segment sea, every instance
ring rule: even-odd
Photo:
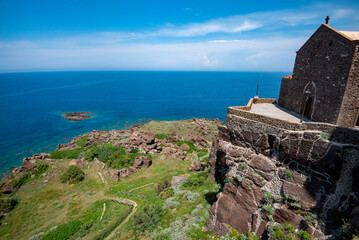
[[[23,158],[37,153],[54,151],[58,144],[66,143],[76,136],[94,130],[126,129],[132,125],[153,120],[181,120],[193,118],[205,118],[212,119],[217,118],[224,122],[228,106],[235,106],[246,105],[249,99],[255,96],[259,82],[259,97],[266,98],[278,98],[281,80],[289,72],[215,72],[167,71],[70,71],[63,72],[0,73],[0,174],[5,174],[13,167],[20,166]],[[92,113],[93,118],[80,121],[70,121],[63,118],[62,113],[87,111]]]

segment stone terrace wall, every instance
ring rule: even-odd
[[[359,130],[352,128],[348,128],[326,123],[320,122],[309,122],[297,123],[275,118],[263,115],[252,113],[245,110],[240,109],[237,107],[229,107],[227,110],[227,115],[233,115],[259,122],[267,124],[274,127],[288,130],[297,131],[303,131],[308,130],[319,131],[331,134],[331,140],[337,142],[348,144],[359,144]]]
[[[277,102],[276,99],[262,98],[250,98],[250,99],[246,106],[242,106],[234,107],[233,108],[239,109],[247,111],[250,111],[253,104],[262,103],[270,103],[275,104]]]

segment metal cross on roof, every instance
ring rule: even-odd
[[[330,19],[330,17],[328,15],[325,19],[325,23],[328,24]]]

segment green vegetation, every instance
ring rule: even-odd
[[[50,153],[50,158],[55,159],[77,159],[80,154],[80,153],[84,151],[84,149],[82,148],[79,148],[71,150],[55,151]]]
[[[292,174],[289,169],[285,169],[287,170],[284,170],[284,174],[285,174],[287,178],[292,178]]]
[[[165,139],[167,139],[169,135],[170,134],[156,134],[155,137],[156,138],[160,140]]]
[[[70,166],[66,170],[61,177],[61,182],[63,183],[74,184],[79,182],[83,180],[85,176],[84,177],[84,172],[77,166],[72,166],[74,165]]]
[[[119,169],[131,166],[132,164],[133,166],[133,161],[128,154],[124,154],[120,151],[118,152],[116,152],[110,156],[109,160],[107,162],[107,166],[114,169]]]
[[[209,173],[204,171],[196,174],[192,174],[183,185],[185,187],[192,188],[200,186],[204,184],[207,180],[208,175]]]
[[[271,205],[266,204],[266,205],[263,206],[263,210],[272,215],[273,214],[273,210],[271,206]]]
[[[5,199],[0,199],[0,212],[6,213],[9,212],[14,209],[17,204],[18,204],[18,200],[17,200],[13,198],[3,198]]]
[[[191,162],[160,154],[152,154],[152,167],[139,169],[129,177],[123,178],[118,182],[114,182],[98,162],[92,160],[96,158],[112,168],[121,168],[133,164],[134,157],[146,155],[139,153],[137,148],[131,149],[130,153],[117,145],[123,138],[111,144],[94,145],[84,148],[85,138],[81,138],[75,143],[79,148],[72,150],[58,151],[51,154],[52,161],[42,160],[37,161],[38,167],[28,173],[15,175],[5,183],[13,182],[16,186],[22,186],[22,191],[17,191],[12,198],[18,201],[17,205],[13,202],[0,202],[5,208],[14,208],[10,216],[1,222],[6,224],[0,225],[0,236],[5,239],[95,239],[104,239],[125,219],[132,210],[132,206],[117,203],[117,200],[125,199],[137,202],[136,220],[134,215],[120,227],[115,236],[124,239],[210,239],[214,235],[210,232],[201,231],[206,222],[209,206],[213,204],[220,189],[219,185],[207,179],[208,172],[190,173],[189,183],[184,183],[171,187],[169,183],[172,177],[189,173],[188,169]],[[175,131],[178,137],[189,135],[193,137],[203,130],[191,121],[184,121],[180,124],[152,122],[140,127],[140,132],[147,128],[147,131],[158,132],[157,128],[167,135]],[[208,149],[197,149],[190,142],[180,141],[176,145],[189,144],[190,150],[188,156],[193,160],[208,161]],[[68,171],[68,159],[78,159],[82,157],[86,158],[85,166],[81,167],[81,171]],[[217,126],[208,125],[208,130],[202,137],[207,141],[213,140],[213,133],[217,132]],[[78,182],[75,184],[61,184],[62,177],[64,182]],[[98,172],[102,173],[105,183],[99,177]],[[104,202],[106,206],[102,220],[100,220],[104,207]],[[50,165],[41,167],[39,163],[46,163]],[[135,224],[137,220],[146,224]],[[33,184],[25,184],[31,180]],[[81,181],[77,180],[87,176]]]
[[[146,206],[141,210],[135,213],[133,219],[133,228],[137,231],[142,232],[147,231],[152,229],[159,223],[160,219],[164,214],[164,212],[161,206],[157,204],[153,204],[153,205]]]
[[[79,230],[81,223],[79,220],[75,220],[63,225],[62,225],[51,231],[50,231],[41,238],[43,240],[58,240],[69,239],[73,234]]]
[[[332,134],[324,132],[321,132],[321,137],[326,140],[330,140],[332,136]]]
[[[49,166],[46,164],[39,164],[34,168],[27,172],[22,173],[15,175],[10,175],[11,178],[12,176],[12,181],[11,179],[10,183],[14,188],[16,190],[20,189],[20,187],[26,183],[34,180],[37,179],[44,173],[48,170]]]
[[[273,226],[272,225],[269,229],[269,233],[270,239],[275,239],[284,240],[288,239],[297,240],[310,240],[311,238],[309,234],[305,231],[304,230],[298,231],[294,225],[290,223],[282,223],[284,224]]]
[[[89,136],[86,136],[82,138],[76,142],[76,145],[83,147],[85,142],[88,137]]]
[[[165,177],[164,180],[160,181],[156,184],[156,192],[160,199],[166,199],[173,196],[174,194],[174,192],[172,188],[171,187],[170,181],[169,181],[168,177]]]
[[[273,198],[273,196],[270,192],[266,192],[264,193],[263,202],[266,203],[271,203]]]

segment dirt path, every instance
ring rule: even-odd
[[[97,173],[101,179],[103,183],[104,185],[105,183],[105,181],[103,176],[101,172],[97,172]]]
[[[130,190],[128,191],[131,192],[134,190],[148,186],[155,183],[152,183],[154,182],[141,186],[137,187]]]
[[[136,211],[138,206],[136,202],[130,199],[122,198],[117,198],[111,198],[121,204],[126,204],[134,206],[130,214],[113,230],[110,235],[109,235],[104,239],[107,240],[112,239],[116,234],[121,227],[127,222]],[[151,185],[156,183],[151,182],[153,183],[146,184],[129,190],[129,192]],[[103,176],[101,172],[97,172],[98,175],[101,179],[104,184],[107,185]],[[104,204],[104,209],[101,218],[102,219],[104,212],[106,208]],[[102,164],[96,159],[96,158],[95,159],[96,163]]]
[[[117,199],[113,199],[120,203],[129,204],[133,206],[133,208],[130,214],[114,229],[111,234],[106,237],[105,240],[108,240],[112,238],[116,235],[116,233],[130,218],[136,211],[137,209],[137,203],[134,201],[129,199],[121,198],[115,198]]]

